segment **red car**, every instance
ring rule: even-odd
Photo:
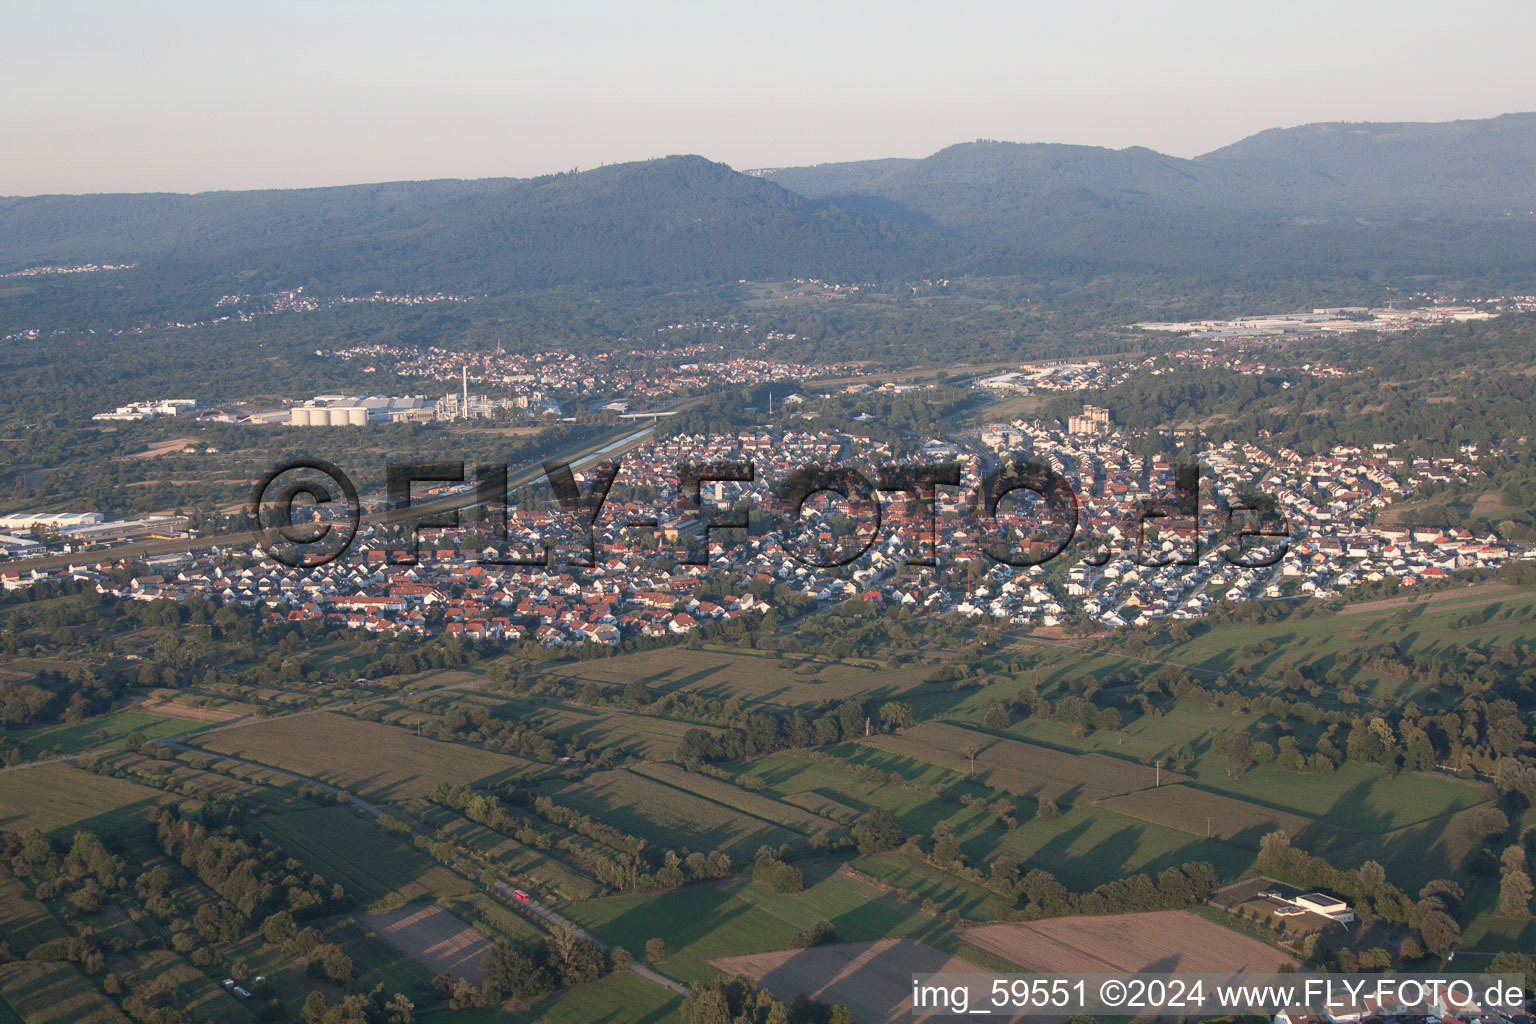
[[[531,897],[525,891],[518,889],[514,889],[513,894],[515,898],[521,902],[530,902]]]

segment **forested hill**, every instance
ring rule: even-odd
[[[980,141],[952,146],[924,159],[890,159],[776,169],[768,177],[789,189],[808,196],[881,197],[929,214],[937,223],[974,230],[1030,205],[1090,196],[1131,207],[1218,210],[1230,215],[1308,219],[1319,216],[1432,217],[1457,218],[1532,214],[1536,209],[1536,112],[1480,120],[1439,123],[1326,123],[1265,131],[1189,161],[1138,147],[1115,151],[1098,147]]]
[[[1320,283],[1525,290],[1536,275],[1536,114],[1446,124],[1316,125],[1265,132],[1191,161],[1148,150],[982,142],[953,146],[922,160],[893,159],[782,169],[757,178],[696,156],[681,156],[532,179],[414,182],[307,190],[0,199],[0,272],[45,264],[136,262],[139,269],[113,278],[118,297],[73,289],[96,303],[150,311],[160,299],[200,309],[224,292],[256,293],[306,285],[333,293],[384,290],[501,293],[563,285],[667,285],[809,276],[838,281],[902,282],[939,275],[1021,275],[1043,280],[1085,279],[1106,274],[1247,295],[1279,280],[1305,291]]]
[[[1303,188],[1361,211],[1409,210],[1445,214],[1529,215],[1536,210],[1536,113],[1518,113],[1488,119],[1433,123],[1322,123],[1262,132],[1197,158],[1195,162],[1201,169],[1233,171],[1253,181],[1269,180],[1292,189],[1292,201],[1304,200]]]
[[[1515,114],[1487,120],[1431,124],[1327,124],[1265,132],[1190,161],[1139,148],[1112,150],[1094,147],[981,141],[953,146],[924,159],[893,159],[778,169],[767,176],[791,191],[897,219],[902,209],[910,222],[931,224],[1010,253],[1015,265],[1223,276],[1242,272],[1323,278],[1412,276],[1525,281],[1536,267],[1536,114]]]
[[[129,195],[55,196],[0,199],[0,270],[59,263],[139,262],[142,273],[245,282],[241,290],[314,283],[340,289],[432,289],[501,291],[585,282],[615,285],[811,276],[858,280],[905,276],[947,256],[942,238],[934,231],[854,214],[692,155],[538,178],[399,183],[305,190]]]

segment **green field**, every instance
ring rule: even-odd
[[[1486,586],[1463,594],[1451,591],[1433,595],[1428,603],[1346,608],[1340,615],[1315,615],[1265,624],[1226,625],[1184,643],[1159,648],[1158,657],[1221,672],[1233,670],[1239,650],[1248,643],[1269,642],[1276,649],[1251,672],[1277,678],[1288,666],[1305,664],[1323,672],[1361,647],[1392,641],[1411,654],[1439,652],[1451,644],[1512,644],[1530,640],[1530,622],[1536,605],[1531,589]],[[1349,681],[1374,695],[1404,701],[1411,699],[1433,702],[1435,695],[1397,675],[1342,666]],[[1474,620],[1470,625],[1459,624],[1465,616]]]
[[[950,724],[934,722],[867,740],[863,744],[908,758],[936,764],[993,789],[1021,796],[1067,803],[1097,800],[1150,788],[1158,781],[1155,769],[1131,761],[1095,754],[1069,754],[1039,745],[995,736]],[[1161,772],[1163,782],[1178,782],[1185,777],[1175,772]]]
[[[778,660],[767,655],[722,648],[702,650],[670,648],[581,663],[559,669],[558,673],[579,688],[588,680],[613,689],[614,694],[633,678],[645,681],[653,699],[674,691],[693,692],[724,700],[734,698],[748,701],[800,707],[855,697],[876,702],[902,697],[930,686],[922,681],[933,670],[916,666],[897,670],[827,662],[810,662],[817,670],[813,675],[796,672],[797,658]]]
[[[6,869],[0,866],[0,939],[8,943],[13,953],[21,957],[40,943],[57,938],[64,937],[68,934],[59,922],[43,905],[32,898],[29,890]]]
[[[426,1005],[436,998],[430,984],[431,972],[380,938],[365,925],[350,915],[305,923],[319,927],[324,941],[337,944],[353,961],[355,974],[352,984],[365,993],[381,982],[388,992],[403,992],[419,1005]],[[244,963],[251,975],[265,975],[288,1009],[292,1018],[297,1020],[300,1006],[310,991],[320,990],[334,1003],[340,993],[334,985],[313,979],[305,973],[304,964],[263,941],[258,932],[224,948],[228,955]]]
[[[430,794],[441,781],[455,785],[496,783],[536,770],[538,766],[519,758],[462,745],[418,737],[403,729],[329,713],[310,713],[218,731],[205,736],[197,746],[204,749],[287,769],[373,799],[398,801]]]
[[[446,908],[455,916],[493,938],[499,935],[515,941],[526,941],[541,938],[545,934],[522,914],[512,910],[503,902],[486,892],[475,890],[445,901]]]
[[[1406,772],[1388,778],[1379,767],[1347,762],[1334,772],[1297,774],[1272,765],[1251,768],[1234,778],[1228,776],[1225,763],[1213,755],[1198,761],[1192,770],[1197,786],[1265,806],[1277,808],[1318,819],[1343,828],[1378,835],[1444,816],[1485,801],[1480,786],[1447,776]]]
[[[163,780],[181,787],[191,787],[213,799],[235,799],[268,807],[283,807],[292,795],[282,790],[296,790],[299,783],[289,777],[244,766],[231,760],[200,754],[179,754],[178,760],[169,762],[145,757],[135,752],[117,751],[99,756],[103,764],[149,778]],[[209,762],[206,769],[187,764],[200,758]]]
[[[915,906],[882,893],[862,881],[834,872],[830,864],[804,863],[807,887],[803,893],[784,895],[742,879],[705,883],[655,895],[626,895],[569,905],[562,913],[607,943],[622,946],[641,959],[647,939],[657,936],[665,941],[668,957],[657,969],[680,980],[707,980],[717,973],[706,961],[735,953],[771,951],[789,946],[795,934],[820,918],[831,921],[841,939],[855,941],[905,935],[922,936],[942,923],[919,912]]]
[[[1236,845],[1122,815],[1098,806],[1088,805],[1072,809],[1053,822],[1035,818],[995,839],[961,845],[974,864],[989,849],[1016,859],[1022,866],[1047,868],[1071,888],[1084,889],[1138,872],[1156,872],[1189,861],[1209,861],[1222,878],[1236,878],[1249,868],[1256,858],[1255,852]]]
[[[0,966],[0,996],[25,1024],[126,1024],[127,1020],[114,1003],[98,991],[95,984],[74,965],[61,962],[18,962]]]
[[[77,724],[62,724],[5,733],[5,741],[9,744],[27,743],[36,757],[51,753],[74,754],[89,750],[120,745],[131,733],[140,732],[149,740],[186,732],[198,727],[198,723],[132,710],[123,710],[93,717]]]
[[[435,899],[464,893],[472,888],[472,884],[413,847],[409,839],[392,834],[349,808],[337,806],[262,816],[256,828],[289,854],[370,905],[393,906],[419,899]]]
[[[454,1013],[451,1019],[457,1024],[604,1024],[681,1024],[682,998],[628,971],[548,997],[522,1011],[510,1013],[499,1008],[487,1008]]]
[[[698,772],[690,772],[674,765],[653,763],[636,766],[632,771],[681,790],[774,824],[808,834],[831,827],[836,823],[811,812]]]
[[[804,845],[803,835],[628,771],[597,772],[578,782],[543,789],[559,804],[585,813],[627,833],[648,839],[663,847],[704,853],[722,849],[737,865],[748,863],[760,846]]]
[[[876,855],[857,858],[852,864],[859,870],[921,900],[930,900],[942,911],[952,911],[971,921],[991,921],[997,919],[1006,908],[1004,901],[986,888],[922,862],[901,852],[893,851]]]
[[[1285,831],[1299,845],[1313,852],[1322,852],[1343,838],[1337,828],[1300,815],[1264,807],[1260,805],[1185,785],[1167,785],[1109,799],[1100,805],[1121,814],[1203,836],[1208,835],[1255,850],[1264,835],[1277,830]]]
[[[173,799],[161,791],[126,781],[94,774],[64,763],[49,763],[26,768],[0,771],[0,828],[15,831],[36,827],[45,832],[77,828],[106,834],[127,833],[149,808]]]
[[[565,899],[586,899],[596,895],[601,887],[595,880],[552,856],[524,845],[485,826],[472,821],[447,808],[421,801],[413,801],[408,807],[415,818],[431,828],[441,830],[447,838],[495,861],[515,883],[523,883],[524,889],[530,886],[544,896],[554,896]]]
[[[928,833],[940,821],[947,821],[960,834],[987,815],[982,807],[967,808],[958,800],[965,793],[982,800],[994,799],[1000,795],[961,778],[957,772],[884,752],[859,744],[848,744],[834,750],[866,768],[879,768],[880,781],[876,782],[854,774],[835,759],[814,760],[789,754],[772,755],[744,765],[743,774],[765,782],[766,791],[786,799],[800,795],[812,800],[831,800],[859,814],[878,808],[892,814],[908,832]],[[944,792],[950,799],[936,797],[935,789]],[[894,774],[898,781],[891,781],[887,773]]]
[[[193,1019],[239,1022],[255,1021],[257,1007],[240,999],[178,955],[167,949],[127,953],[111,963],[112,969],[121,976],[129,989],[146,982],[161,980],[170,986],[177,1003],[193,1015]]]
[[[552,706],[528,701],[507,701],[493,704],[497,711],[544,733],[551,733],[578,747],[613,748],[642,759],[668,759],[674,756],[684,734],[691,729],[702,728],[698,724],[605,707],[594,708],[570,704]],[[702,726],[712,733],[719,731]]]

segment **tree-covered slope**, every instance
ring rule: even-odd
[[[498,290],[572,283],[637,284],[797,275],[860,278],[902,275],[943,248],[911,226],[896,227],[802,196],[695,156],[670,158],[534,179],[400,183],[308,190],[160,195],[41,197],[0,200],[0,267],[11,269],[46,263],[138,261],[146,272],[278,286],[316,282],[339,288]]]

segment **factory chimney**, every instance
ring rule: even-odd
[[[467,372],[467,366],[461,367],[462,381],[461,417],[467,419],[468,415]]]

